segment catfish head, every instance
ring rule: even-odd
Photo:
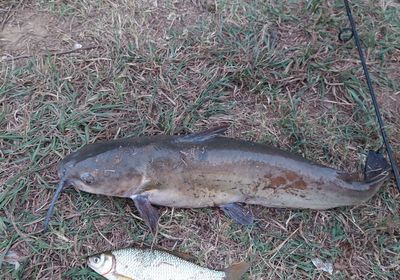
[[[146,180],[145,176],[145,172],[141,170],[140,166],[135,164],[133,158],[130,158],[129,161],[125,160],[127,157],[117,151],[111,153],[103,154],[88,158],[79,161],[73,160],[66,160],[61,163],[58,171],[60,178],[64,178],[66,184],[74,187],[78,190],[96,194],[123,197],[129,197],[136,193],[138,188],[144,184]]]
[[[58,166],[58,174],[60,178],[60,182],[55,193],[46,217],[45,224],[45,232],[47,229],[48,223],[53,211],[55,204],[59,197],[62,190],[67,186],[72,186],[79,190],[95,194],[123,197],[130,197],[141,191],[144,186],[148,183],[145,172],[146,164],[146,153],[143,153],[142,147],[134,147],[134,143],[122,142],[119,140],[114,140],[109,142],[89,144],[64,158]]]

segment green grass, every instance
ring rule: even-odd
[[[360,171],[367,151],[382,146],[354,42],[341,43],[337,39],[338,29],[349,26],[342,1],[215,1],[200,1],[196,4],[185,1],[158,1],[157,7],[150,2],[121,1],[40,1],[34,4],[18,4],[11,1],[0,4],[1,12],[7,13],[12,4],[15,9],[0,36],[8,39],[13,26],[26,26],[39,17],[48,30],[45,36],[32,29],[12,45],[0,43],[2,55],[33,55],[29,58],[3,62],[0,67],[0,274],[5,279],[102,279],[84,264],[84,257],[98,252],[135,244],[152,245],[152,237],[129,200],[79,193],[72,189],[65,191],[58,202],[49,233],[42,234],[42,224],[57,182],[56,164],[67,154],[85,144],[100,140],[132,136],[187,133],[222,123],[230,123],[229,136],[261,142],[300,154],[317,162],[347,171]],[[251,206],[256,218],[255,226],[246,228],[236,225],[216,209],[161,209],[160,233],[154,242],[157,246],[191,254],[199,265],[222,269],[236,261],[247,260],[252,264],[246,279],[317,279],[395,279],[399,272],[399,196],[391,182],[365,205],[324,211],[273,209]],[[393,147],[399,162],[400,146],[400,105],[398,63],[400,39],[399,5],[391,1],[358,1],[352,1],[353,11],[366,52],[369,67]],[[70,50],[75,42],[97,48],[68,55],[43,56],[46,49],[58,52]],[[336,266],[332,275],[316,270],[311,260],[317,257]],[[2,259],[9,249],[21,256],[19,270]]]

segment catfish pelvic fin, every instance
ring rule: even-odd
[[[158,212],[156,208],[152,206],[147,196],[141,195],[137,195],[131,197],[134,202],[137,209],[138,210],[141,217],[150,229],[153,235],[155,235],[156,234],[159,217],[159,216]]]
[[[227,280],[240,280],[245,273],[246,273],[249,268],[249,264],[245,262],[240,262],[235,264],[234,264],[229,267],[225,270],[226,275],[224,279]]]
[[[235,203],[232,203],[228,204],[219,206],[224,212],[224,213],[238,223],[244,225],[249,225],[253,223],[254,219],[253,214],[252,216],[251,212],[247,211],[242,207],[239,205]]]
[[[222,134],[228,129],[228,125],[224,125],[212,128],[200,132],[187,135],[183,136],[181,136],[175,139],[175,142],[182,143],[200,143],[209,140]]]

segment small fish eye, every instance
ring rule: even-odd
[[[94,257],[93,261],[94,261],[95,264],[98,264],[100,261],[100,257],[96,257],[98,256]]]
[[[95,180],[93,176],[89,173],[86,172],[82,174],[81,175],[80,177],[83,182],[87,184],[93,184]]]

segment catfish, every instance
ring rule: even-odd
[[[354,174],[350,174],[313,162],[295,154],[263,144],[221,136],[228,128],[225,126],[183,136],[175,135],[171,136],[163,135],[125,138],[89,144],[65,157],[60,163],[58,169],[60,182],[52,201],[45,220],[46,231],[56,202],[64,186],[73,186],[78,190],[90,193],[132,199],[140,215],[154,235],[157,230],[159,215],[154,205],[181,208],[219,207],[228,216],[240,224],[249,225],[253,223],[254,218],[251,212],[245,210],[242,204],[254,204],[269,207],[325,210],[338,207],[358,205],[367,201],[376,194],[382,185],[390,176],[390,167],[381,153],[370,151],[366,161],[363,178]]]

